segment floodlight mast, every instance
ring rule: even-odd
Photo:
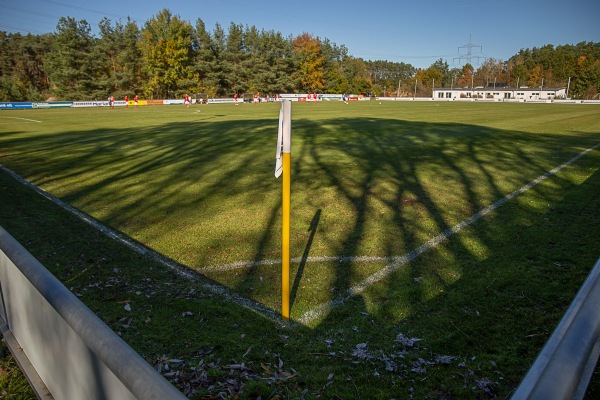
[[[416,94],[417,88],[418,79],[415,79],[415,86],[413,100],[416,98]]]

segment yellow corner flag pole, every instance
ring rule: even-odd
[[[277,177],[283,175],[282,202],[282,308],[281,313],[283,319],[288,320],[290,313],[290,219],[291,175],[291,101],[283,101],[280,112],[275,175]]]

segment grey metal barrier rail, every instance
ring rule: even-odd
[[[165,379],[78,299],[4,229],[0,226],[0,329],[17,361],[24,370],[38,397],[45,399],[185,399],[186,397]]]
[[[590,379],[595,369],[600,353],[600,258],[590,273],[557,327],[512,397],[513,400],[529,399],[550,400],[582,399],[585,395]]]

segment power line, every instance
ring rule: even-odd
[[[45,33],[33,30],[32,30],[28,28],[24,29],[17,27],[0,23],[0,30],[15,32],[23,34],[28,34],[30,33],[39,35],[43,35]]]
[[[35,24],[35,26],[39,28],[45,25],[53,25],[45,20],[41,20],[38,18],[31,18],[28,16],[19,15],[8,12],[2,15],[9,17],[10,23],[18,23],[22,21],[24,25],[30,25]],[[35,17],[35,13],[31,16]]]
[[[53,32],[57,23],[61,17],[53,14],[62,14],[57,7],[52,7],[51,13],[48,13],[36,10],[31,10],[6,4],[0,3],[0,10],[12,10],[25,15],[14,15],[11,19],[6,12],[2,13],[0,19],[1,28],[10,31],[24,33],[43,34],[39,28],[45,25],[53,27],[47,31]],[[39,1],[53,5],[94,14],[104,17],[109,17],[123,19],[129,18],[133,21],[139,23],[134,17],[126,17],[122,15],[70,4],[54,0],[39,0]],[[35,21],[27,16],[37,15],[44,18],[44,21]],[[92,16],[91,20],[87,19],[92,25],[101,22],[99,17],[96,21]],[[31,29],[30,24],[24,21],[34,21],[38,29]],[[24,6],[26,4],[19,4]]]
[[[43,34],[53,31],[59,18],[60,17],[35,10],[30,10],[6,4],[0,4],[0,10],[4,11],[0,15],[0,25],[7,31],[22,33]],[[43,33],[39,31],[45,29],[45,27],[49,27],[47,31]],[[40,19],[35,19],[30,17],[36,16],[43,17]],[[38,29],[32,29],[33,26]]]
[[[40,1],[65,7],[88,12],[101,15],[104,16],[111,16],[117,18],[127,18],[127,16],[124,16],[117,14],[110,13],[103,11],[96,10],[84,7],[72,5],[52,0],[40,0]]]
[[[61,17],[37,11],[28,10],[8,5],[2,5],[1,8],[10,9],[17,11],[23,12],[28,14],[32,14],[40,16],[53,18],[57,20]]]
[[[409,55],[387,54],[366,53],[358,51],[353,55],[359,55],[373,57],[383,57],[387,58],[418,59],[420,59],[443,58],[455,56],[455,53],[450,54],[434,55]]]

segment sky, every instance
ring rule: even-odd
[[[413,0],[409,1],[399,0],[360,1],[356,0],[312,0],[292,1],[270,0],[104,0],[96,2],[76,0],[0,0],[0,31],[40,34],[55,31],[59,18],[69,16],[89,23],[96,35],[98,22],[104,17],[125,23],[129,16],[141,26],[164,8],[195,25],[197,18],[204,20],[207,30],[212,31],[218,22],[226,31],[231,23],[254,26],[261,30],[280,32],[284,36],[296,36],[307,33],[347,48],[349,55],[367,60],[385,60],[410,64],[418,68],[426,68],[441,58],[452,68],[466,64],[470,49],[472,65],[478,66],[487,58],[507,60],[521,49],[553,45],[576,44],[583,41],[600,42],[600,0]]]

